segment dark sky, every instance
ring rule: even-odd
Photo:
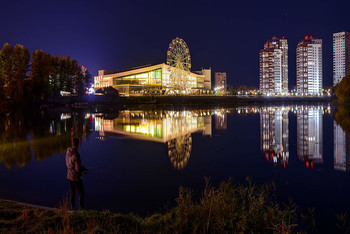
[[[74,0],[14,1],[2,1],[0,7],[0,43],[22,44],[32,52],[38,48],[53,55],[70,56],[89,69],[92,74],[96,76],[98,69],[125,69],[138,66],[165,62],[167,49],[171,40],[177,36],[184,39],[189,47],[192,60],[192,70],[198,70],[204,67],[211,67],[213,71],[227,72],[228,83],[235,86],[240,85],[258,86],[259,74],[259,50],[263,48],[263,43],[274,36],[287,38],[289,46],[289,88],[296,83],[295,52],[297,43],[307,34],[323,40],[324,85],[332,85],[332,33],[344,30],[350,32],[350,1],[266,1],[258,0],[234,1],[174,0],[170,1],[162,0],[86,1]]]

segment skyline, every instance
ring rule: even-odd
[[[322,39],[324,60],[323,64],[324,74],[323,80],[325,86],[332,85],[333,76],[332,49],[333,32],[350,31],[349,24],[350,20],[346,11],[350,6],[350,2],[342,1],[337,3],[312,1],[304,4],[302,9],[295,3],[283,3],[266,5],[257,1],[253,3],[219,3],[211,1],[193,1],[189,2],[181,1],[173,6],[171,2],[151,1],[139,1],[123,2],[74,2],[62,1],[58,3],[39,1],[32,3],[21,1],[14,3],[5,2],[2,6],[3,12],[0,19],[4,23],[0,35],[0,43],[21,44],[33,53],[37,49],[41,49],[53,55],[62,56],[70,56],[82,65],[86,66],[93,76],[101,69],[120,70],[147,64],[165,63],[166,59],[166,51],[172,39],[178,36],[184,39],[188,45],[192,60],[192,71],[211,67],[213,72],[227,72],[227,84],[236,86],[240,85],[259,86],[259,51],[263,46],[265,41],[273,37],[284,37],[288,39],[289,53],[289,89],[296,85],[296,44],[307,35]]]

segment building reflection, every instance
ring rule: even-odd
[[[185,168],[189,161],[192,150],[192,134],[198,132],[205,136],[212,136],[212,119],[215,119],[215,130],[227,130],[227,115],[260,115],[260,149],[268,161],[276,165],[287,166],[289,159],[289,113],[293,112],[297,117],[297,154],[307,167],[313,168],[315,164],[323,164],[323,113],[330,113],[330,106],[290,105],[288,106],[242,106],[228,109],[224,108],[197,110],[126,110],[118,112],[111,112],[100,114],[92,114],[80,112],[52,113],[41,112],[35,113],[31,116],[20,113],[0,113],[0,162],[9,168],[15,165],[21,167],[30,162],[32,158],[43,160],[57,153],[64,153],[66,149],[71,143],[72,136],[78,136],[83,143],[91,133],[91,125],[95,123],[95,131],[99,132],[98,138],[102,140],[107,136],[117,134],[130,139],[150,141],[166,144],[168,157],[173,166],[178,169]],[[347,171],[350,166],[350,139],[343,129],[334,122],[334,169],[343,171]]]
[[[266,159],[274,164],[281,164],[285,167],[288,162],[289,156],[289,125],[288,115],[290,107],[275,107],[263,107],[259,109],[260,117],[260,147],[261,151],[265,154]]]
[[[307,167],[313,168],[315,164],[323,164],[323,139],[322,141],[323,132],[322,115],[323,111],[322,107],[310,106],[298,106],[296,110],[297,116],[297,153],[299,158],[304,161]]]
[[[192,138],[191,134],[195,132],[200,132],[206,136],[212,136],[212,116],[215,111],[209,110],[159,111],[134,111],[126,110],[120,112],[118,117],[113,119],[107,119],[102,115],[96,115],[95,120],[95,131],[99,132],[101,141],[106,136],[110,134],[119,134],[131,139],[139,140],[152,141],[167,144],[168,148],[168,155],[173,166],[177,169],[184,169],[188,163],[191,154],[192,146]]]
[[[215,110],[215,129],[218,130],[227,130],[227,114],[226,109],[217,109],[219,110]]]
[[[334,120],[334,169],[342,171],[348,171],[350,167],[350,137]]]

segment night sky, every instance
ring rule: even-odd
[[[201,0],[189,1],[164,1],[136,0],[114,1],[81,1],[77,0],[63,1],[14,1],[2,1],[0,7],[0,43],[22,44],[32,52],[38,48],[53,55],[70,56],[86,67],[95,76],[99,69],[119,70],[149,64],[165,63],[169,43],[177,36],[185,40],[189,47],[192,60],[192,71],[199,70],[203,67],[211,67],[213,72],[227,72],[228,83],[235,86],[240,85],[259,86],[259,50],[263,48],[264,42],[274,36],[287,38],[289,47],[289,90],[296,82],[296,45],[306,34],[323,40],[324,85],[332,85],[332,34],[343,30],[350,31],[350,1],[260,1],[205,1]]]

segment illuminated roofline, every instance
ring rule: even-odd
[[[162,68],[166,70],[169,66],[164,63],[162,63],[162,64],[146,66],[147,67],[138,68],[126,71],[119,72],[111,74],[104,75],[103,78],[115,78],[127,76],[135,74],[143,73],[154,70]],[[189,72],[189,75],[196,77],[204,78],[205,77],[204,75],[200,75],[195,73]]]

